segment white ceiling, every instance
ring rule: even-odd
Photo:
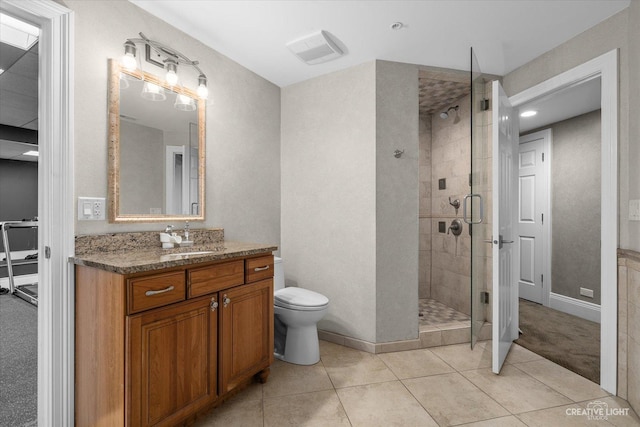
[[[368,61],[377,59],[463,70],[469,70],[469,49],[472,45],[477,53],[482,72],[503,76],[627,7],[631,0],[506,0],[344,1],[271,1],[129,0],[134,3],[281,87]],[[343,57],[323,64],[307,65],[293,56],[286,47],[285,43],[321,29],[328,31],[346,53]],[[393,32],[389,26],[396,21],[403,22],[404,28]]]
[[[538,111],[535,116],[527,118],[520,117],[520,134],[533,129],[537,129],[550,124],[565,120],[600,109],[601,107],[601,78],[594,78],[555,92],[547,96],[532,101],[520,107],[519,112],[530,110]]]

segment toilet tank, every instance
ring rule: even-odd
[[[285,283],[283,267],[282,258],[278,257],[274,257],[274,291],[279,289],[283,289],[285,287]]]

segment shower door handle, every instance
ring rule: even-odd
[[[464,195],[463,206],[463,219],[465,223],[470,224],[479,224],[483,222],[484,216],[484,206],[482,195],[475,193],[471,194]],[[479,217],[478,221],[473,221],[473,218],[468,217],[467,204],[468,200],[472,199],[476,196],[479,200]]]

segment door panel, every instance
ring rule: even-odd
[[[517,222],[518,198],[514,186],[519,157],[516,150],[518,145],[518,123],[516,111],[512,108],[506,95],[499,82],[494,80],[492,90],[492,154],[493,173],[492,182],[493,204],[492,233],[493,246],[492,250],[493,260],[493,353],[492,369],[494,373],[499,373],[513,340],[517,338],[518,330],[518,296],[513,267],[513,259],[518,259],[519,254],[518,245],[513,243],[517,235]]]
[[[154,425],[173,425],[188,412],[193,412],[206,406],[217,398],[217,313],[210,310],[210,298],[205,298],[174,305],[168,308],[155,309],[138,315],[128,317],[129,339],[128,362],[131,391],[127,406],[129,425],[149,426]]]
[[[521,137],[519,145],[519,168],[518,172],[519,188],[518,226],[520,257],[520,276],[518,281],[519,297],[541,304],[545,304],[543,289],[543,277],[545,261],[544,243],[544,227],[543,214],[547,212],[548,188],[548,171],[546,167],[545,153],[548,143],[545,139],[550,131],[543,131]]]
[[[238,383],[259,370],[268,367],[273,359],[273,279],[269,278],[252,284],[236,287],[224,292],[221,300],[223,306],[221,310],[221,356],[220,381],[221,393],[225,393],[235,387]]]

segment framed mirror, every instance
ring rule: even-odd
[[[133,222],[204,221],[205,143],[205,101],[197,96],[196,92],[181,86],[170,87],[161,78],[139,70],[127,71],[116,60],[110,59],[108,98],[109,223]]]

